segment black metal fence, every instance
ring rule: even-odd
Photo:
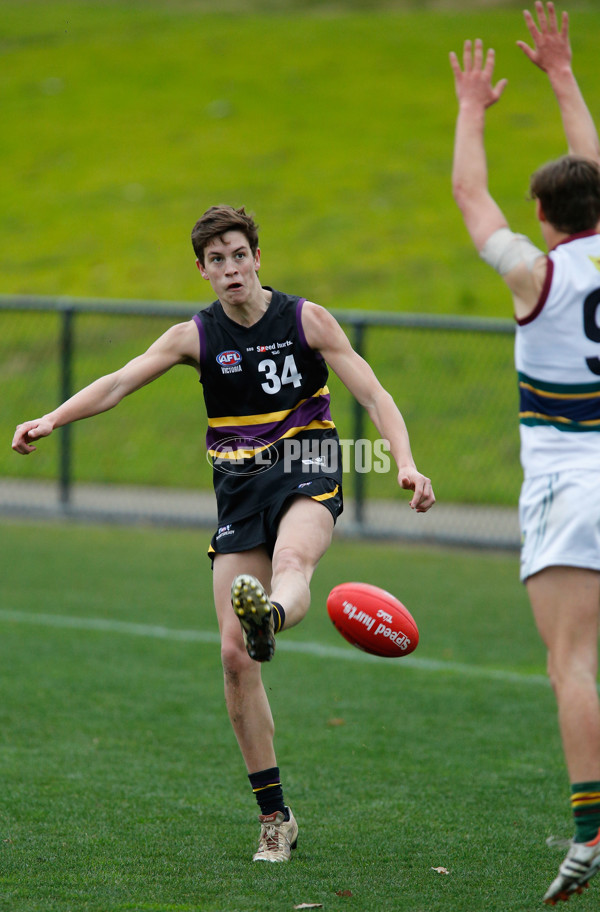
[[[333,311],[359,353],[368,360],[405,415],[417,466],[432,478],[439,503],[426,516],[417,516],[406,508],[407,495],[390,479],[357,462],[357,442],[375,439],[366,414],[333,375],[331,383],[334,418],[349,452],[345,510],[339,529],[350,534],[513,548],[518,547],[516,504],[520,482],[516,385],[512,363],[513,321],[364,311]],[[8,515],[88,517],[121,521],[143,520],[213,526],[215,520],[210,469],[203,455],[204,410],[196,384],[186,383],[175,370],[112,411],[96,420],[62,428],[42,443],[35,455],[23,459],[9,449],[10,438],[0,450],[0,512]],[[202,305],[190,303],[0,296],[0,375],[3,387],[2,424],[9,439],[16,423],[45,413],[83,386],[140,353],[169,325],[190,318]]]

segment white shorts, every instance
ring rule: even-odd
[[[522,581],[543,569],[552,566],[572,566],[600,571],[600,472],[582,469],[534,477],[523,481],[519,503],[519,516],[522,539],[520,577]]]

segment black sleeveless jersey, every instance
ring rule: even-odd
[[[292,488],[323,474],[342,482],[342,464],[338,436],[331,417],[327,366],[321,355],[308,346],[301,323],[301,313],[305,299],[272,290],[272,298],[267,310],[258,322],[247,328],[228,318],[218,299],[194,317],[199,332],[201,378],[208,419],[206,442],[213,466],[213,478],[220,525],[242,519],[261,510],[279,496],[282,485]]]

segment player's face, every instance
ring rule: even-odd
[[[260,288],[257,272],[260,265],[260,249],[253,255],[246,237],[241,231],[229,231],[212,241],[204,249],[204,266],[199,261],[197,264],[203,278],[209,281],[213,290],[221,302],[233,306],[247,304]]]

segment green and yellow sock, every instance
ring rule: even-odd
[[[575,843],[584,843],[594,840],[600,828],[600,781],[591,781],[571,784],[571,806],[573,813],[576,831],[574,839]]]

